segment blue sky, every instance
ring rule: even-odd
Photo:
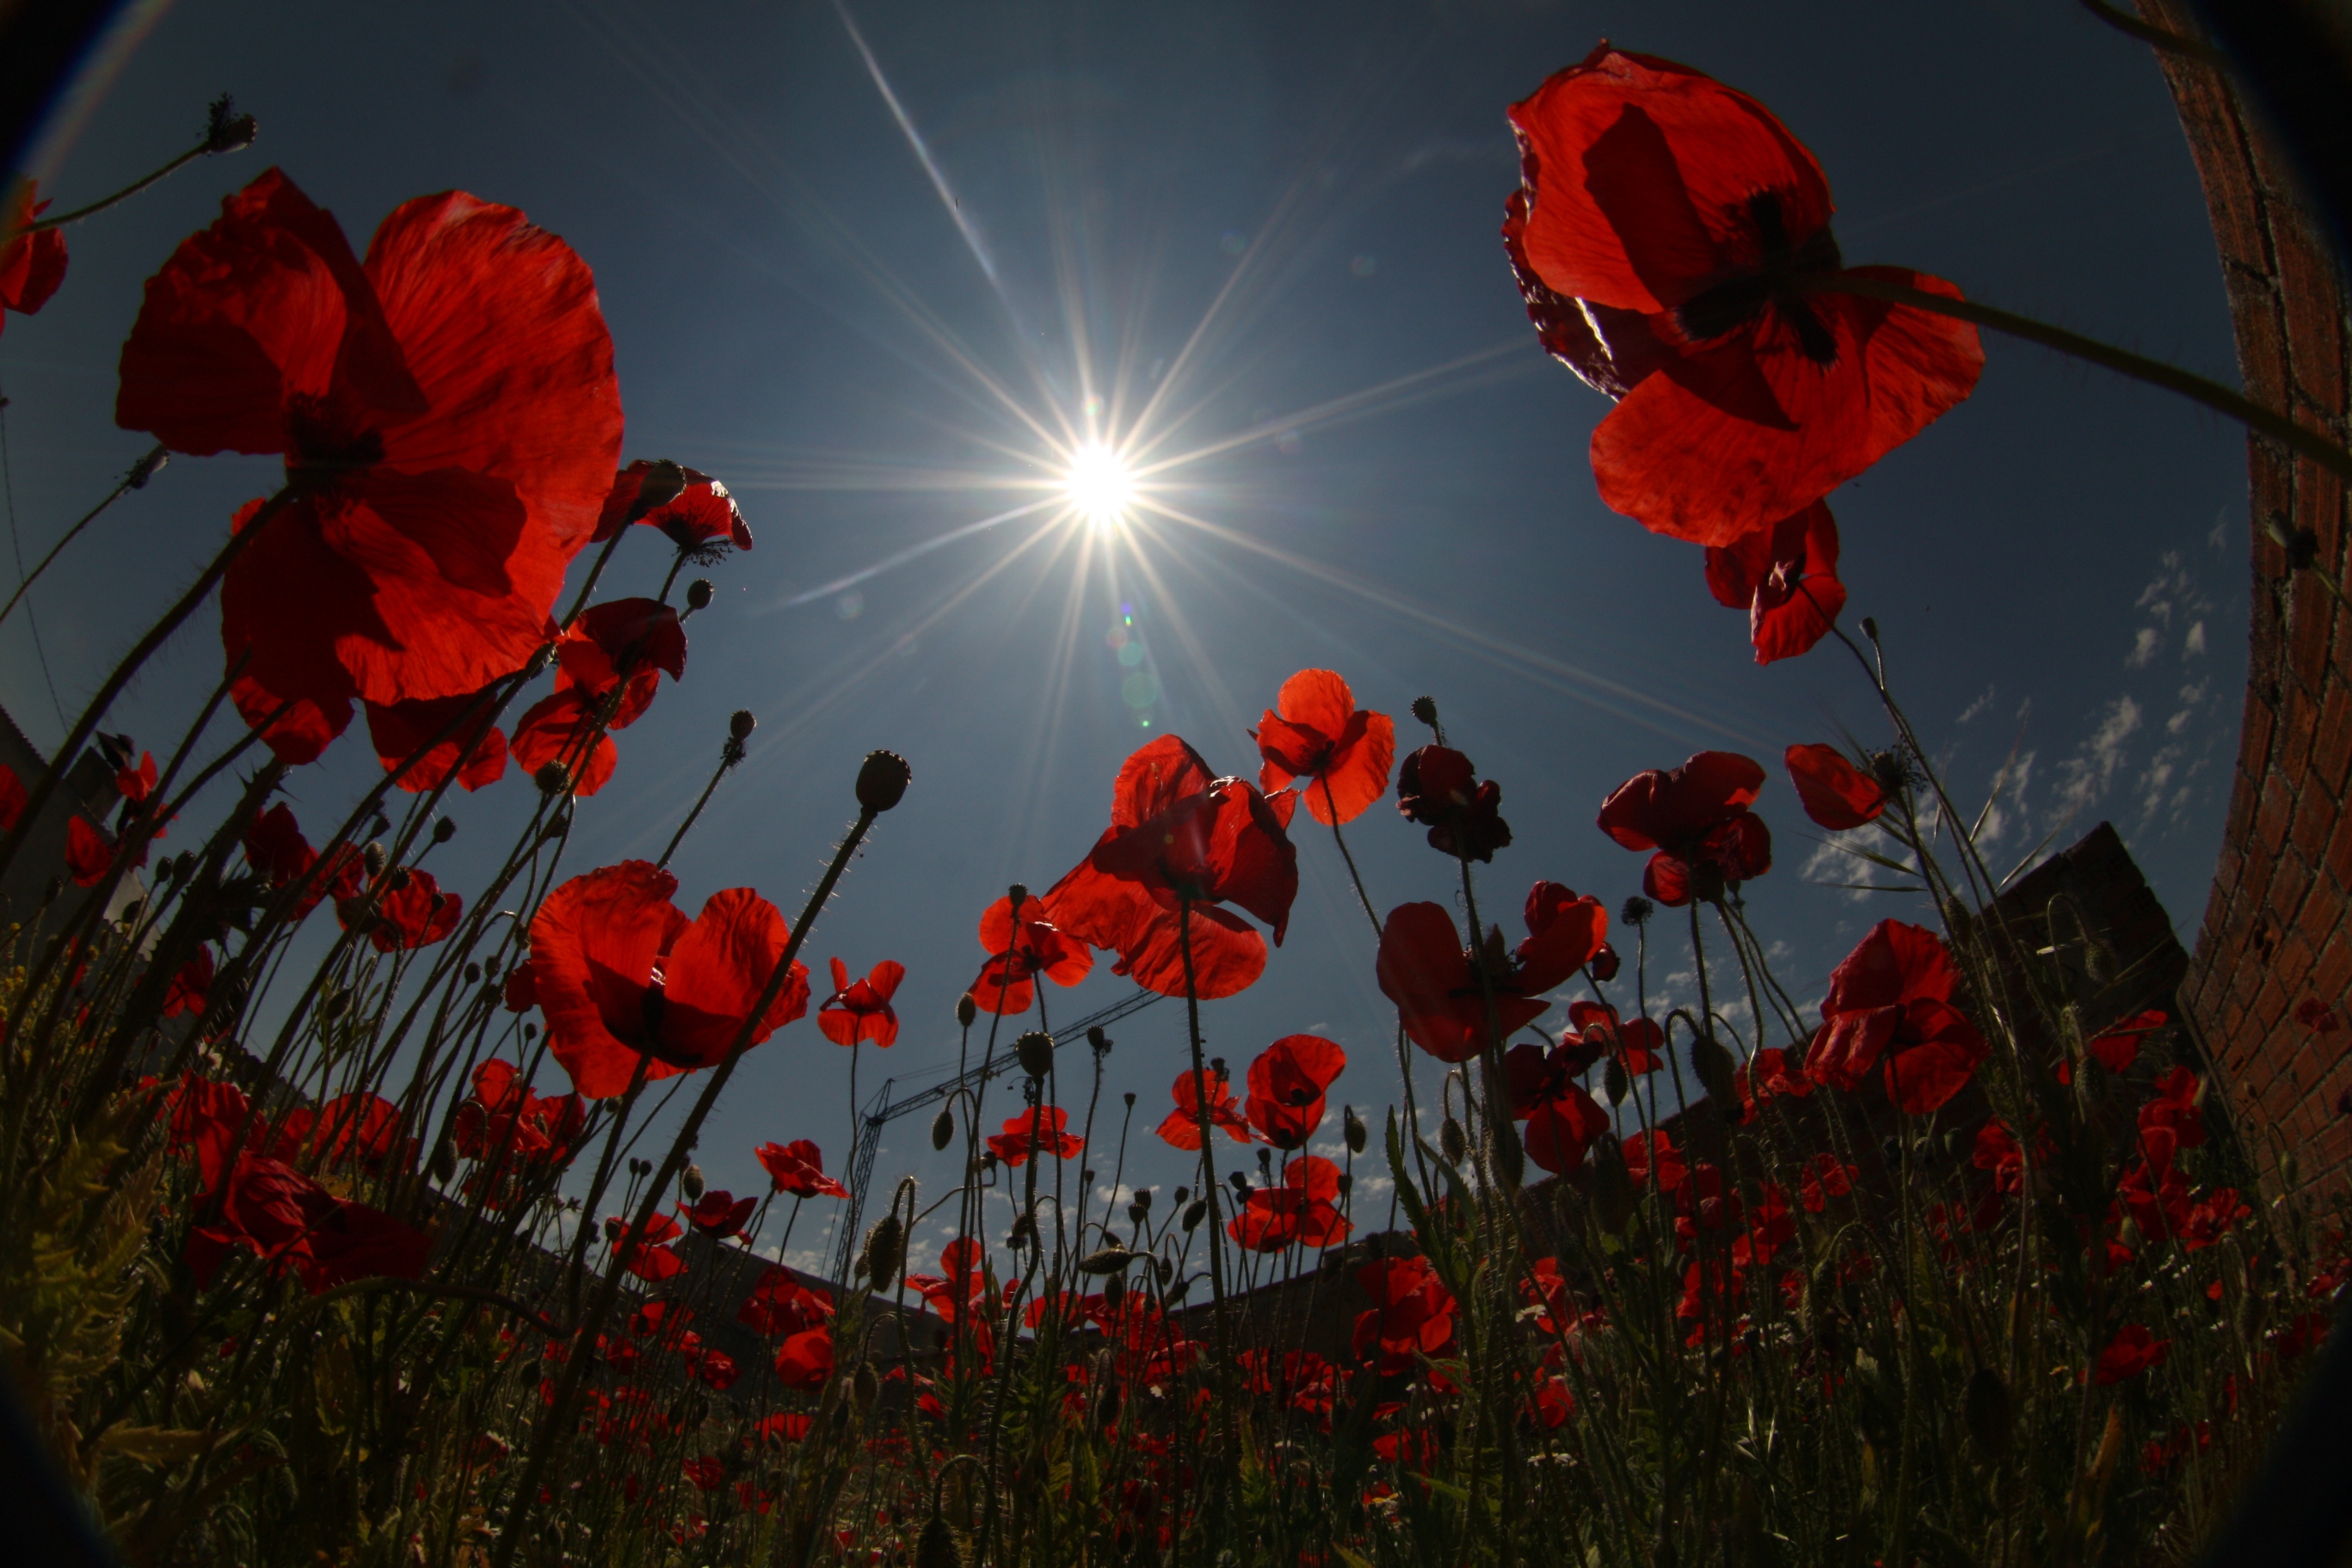
[[[807,956],[906,962],[901,1045],[860,1063],[861,1092],[953,1060],[951,1005],[981,961],[973,923],[1010,881],[1050,884],[1101,831],[1118,762],[1152,733],[1182,733],[1221,770],[1255,770],[1246,728],[1296,668],[1335,667],[1414,745],[1410,699],[1433,694],[1454,739],[1500,783],[1516,841],[1482,876],[1487,907],[1510,909],[1538,877],[1621,901],[1642,866],[1592,827],[1600,800],[1631,772],[1718,747],[1764,758],[1777,866],[1748,894],[1792,992],[1809,998],[1870,921],[1918,907],[1810,884],[1863,879],[1800,815],[1777,758],[1788,742],[1886,736],[1867,688],[1838,649],[1759,670],[1740,615],[1713,604],[1696,549],[1650,536],[1596,500],[1584,444],[1608,405],[1536,349],[1494,233],[1517,172],[1502,110],[1602,37],[1705,68],[1772,106],[1829,171],[1845,257],[1935,271],[1979,296],[2235,382],[2219,266],[2170,101],[2145,50],[2057,0],[1923,12],[1878,5],[1192,4],[226,4],[172,6],[44,156],[45,186],[68,204],[115,187],[187,143],[221,90],[260,117],[262,140],[71,231],[72,269],[58,298],[0,339],[12,528],[30,560],[144,447],[110,423],[114,359],[148,273],[235,188],[274,162],[338,215],[357,246],[399,200],[454,186],[521,207],[593,266],[617,348],[631,456],[674,455],[738,489],[759,544],[719,567],[685,679],[623,737],[616,780],[582,810],[577,868],[657,853],[709,769],[730,709],[759,713],[753,750],[677,856],[682,907],[743,883],[795,910],[846,814],[857,758],[885,745],[911,758],[916,785],[855,866]],[[2191,940],[2218,847],[2243,691],[2247,580],[2242,435],[2199,409],[1998,339],[1975,397],[1837,496],[1852,623],[1876,616],[1898,695],[1970,801],[2008,768],[1993,849],[2013,858],[2112,819]],[[48,683],[69,711],[214,549],[235,506],[273,484],[267,460],[180,460],[68,553],[36,605],[47,681],[22,613],[0,632],[0,699],[38,742],[62,734]],[[1376,1113],[1397,1097],[1390,1011],[1372,982],[1369,934],[1327,834],[1301,831],[1302,889],[1288,939],[1255,990],[1205,1010],[1210,1049],[1239,1065],[1280,1034],[1326,1032],[1353,1057],[1333,1096]],[[1032,428],[1132,413],[1158,393],[1164,447],[1161,500],[1195,522],[1148,517],[1108,538],[989,517],[1034,498],[1053,463]],[[846,1054],[799,1024],[749,1058],[700,1154],[714,1185],[755,1187],[754,1142],[814,1136],[837,1166],[849,1135]],[[1184,1053],[1180,1008],[1161,1005],[1119,1026],[1105,1095],[1139,1094],[1129,1176],[1165,1187],[1190,1162],[1148,1139]],[[113,724],[161,750],[220,668],[208,620],[146,674]],[[1449,897],[1451,867],[1382,805],[1349,831],[1376,904]],[[356,735],[297,782],[297,810],[324,821],[374,768]],[[460,851],[488,854],[526,807],[517,779],[452,804]],[[877,1168],[947,1187],[919,1121],[894,1129]],[[619,557],[612,591],[651,592],[667,561],[649,533]],[[1107,958],[1085,990],[1048,998],[1058,1019],[1118,997]]]

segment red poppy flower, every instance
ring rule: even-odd
[[[66,860],[67,867],[76,886],[89,887],[103,880],[113,862],[115,849],[103,834],[77,813],[69,820]]]
[[[666,460],[638,459],[620,471],[598,516],[593,542],[604,542],[628,524],[638,523],[660,528],[682,551],[715,553],[729,545],[748,551],[754,542],[738,504],[723,483],[697,470]]]
[[[1738,1068],[1734,1079],[1742,1108],[1741,1121],[1751,1120],[1757,1109],[1776,1098],[1808,1098],[1816,1087],[1801,1067],[1793,1064],[1787,1048],[1769,1047],[1759,1050]]]
[[[823,1325],[835,1312],[830,1298],[800,1283],[788,1270],[771,1264],[762,1273],[738,1312],[738,1320],[764,1336],[788,1335]]]
[[[355,698],[382,704],[465,695],[519,668],[554,634],[549,615],[569,562],[592,535],[617,457],[621,416],[609,340],[588,269],[569,247],[509,209],[452,192],[404,203],[380,225],[362,267],[333,220],[274,168],[226,201],[220,220],[185,241],[152,279],[121,359],[117,422],[184,453],[284,453],[293,497],[232,566],[222,587],[223,638],[230,661],[250,657],[232,695],[286,761],[310,761],[348,725]]]
[[[1061,1107],[1033,1108],[1004,1122],[1000,1134],[989,1136],[985,1144],[1005,1166],[1016,1167],[1027,1162],[1033,1148],[1039,1155],[1066,1159],[1084,1148],[1084,1138],[1066,1133],[1066,1114]]]
[[[438,789],[454,778],[469,793],[499,780],[505,774],[509,758],[508,739],[502,729],[491,725],[460,759],[460,745],[480,721],[475,715],[481,693],[435,699],[421,699],[392,704],[365,703],[370,739],[388,773],[410,764],[396,780],[398,789],[414,794]]]
[[[687,1272],[688,1263],[673,1248],[645,1241],[632,1246],[624,1263],[628,1272],[650,1283],[660,1284]]]
[[[431,873],[416,868],[398,868],[373,898],[373,918],[365,926],[370,941],[379,951],[388,953],[409,950],[443,941],[453,932],[462,913],[462,902],[458,894],[442,892]],[[338,916],[348,928],[360,901],[347,898],[337,903]]]
[[[1606,929],[1607,916],[1596,899],[1577,896],[1556,883],[1538,883],[1529,894],[1525,912],[1530,936],[1507,955],[1499,928],[1492,929],[1476,953],[1463,946],[1450,911],[1436,903],[1412,903],[1392,910],[1383,929],[1375,971],[1382,991],[1398,1006],[1404,1028],[1414,1042],[1442,1061],[1457,1063],[1478,1056],[1487,1035],[1486,994],[1491,992],[1497,1046],[1549,1010],[1543,995],[1567,980],[1593,956]]]
[[[758,1206],[758,1198],[748,1196],[739,1200],[724,1189],[709,1189],[688,1208],[683,1209],[693,1228],[716,1240],[725,1240],[739,1234]]]
[[[1963,1088],[1990,1052],[1986,1041],[1951,1000],[1960,978],[1937,936],[1924,928],[1888,919],[1878,924],[1833,971],[1822,1008],[1825,1026],[1808,1051],[1806,1071],[1815,1082],[1847,1090],[1859,1089],[1883,1062],[1887,1096],[1906,1114],[1926,1114],[1943,1105]]]
[[[1602,1053],[1598,1044],[1588,1049],[1571,1034],[1562,1044],[1549,1048],[1522,1040],[1505,1053],[1504,1072],[1511,1114],[1515,1120],[1526,1120],[1538,1107],[1578,1082]]]
[[[163,1017],[171,1018],[187,1014],[201,1016],[206,1009],[209,987],[215,976],[215,965],[209,946],[200,944],[195,952],[175,973],[167,988],[163,1006]]]
[[[1610,1117],[1583,1088],[1570,1082],[1534,1107],[1528,1119],[1524,1143],[1529,1158],[1543,1169],[1559,1176],[1580,1167],[1590,1148],[1611,1125]]]
[[[28,792],[16,773],[5,764],[0,764],[0,835],[14,831],[28,801]]]
[[[724,1461],[715,1454],[686,1457],[681,1462],[681,1469],[687,1479],[699,1490],[707,1493],[718,1490],[725,1485],[726,1474]]]
[[[825,1038],[841,1046],[869,1040],[879,1048],[889,1048],[898,1040],[898,1021],[890,1002],[906,972],[903,965],[887,959],[877,963],[866,977],[852,984],[844,962],[836,956],[830,961],[836,991],[820,1008],[817,1022]]]
[[[783,1341],[772,1363],[777,1377],[788,1388],[804,1391],[820,1390],[831,1377],[834,1367],[834,1348],[831,1329],[819,1326],[793,1333]]]
[[[1590,379],[1622,400],[1592,437],[1592,462],[1604,502],[1657,532],[1721,546],[1823,497],[1969,395],[1983,365],[1972,326],[1884,302],[1801,289],[1805,278],[1840,272],[1828,183],[1811,155],[1758,102],[1683,65],[1603,46],[1508,110],[1521,149],[1525,266],[1553,296],[1582,304],[1604,373]],[[1951,284],[1901,268],[1854,268],[1856,274],[1958,298]]]
[[[1171,1087],[1177,1108],[1157,1127],[1157,1136],[1180,1150],[1197,1151],[1201,1146],[1202,1121],[1192,1071],[1181,1072]],[[1252,1130],[1236,1107],[1225,1069],[1221,1064],[1204,1069],[1200,1076],[1205,1082],[1209,1109],[1205,1121],[1222,1129],[1235,1141],[1246,1144],[1254,1141]]]
[[[1323,1249],[1345,1239],[1352,1228],[1334,1202],[1339,1192],[1339,1168],[1329,1161],[1311,1155],[1293,1156],[1286,1162],[1281,1186],[1256,1189],[1226,1228],[1234,1239],[1248,1249],[1268,1253],[1283,1251],[1296,1243]]]
[[[1256,981],[1265,963],[1265,939],[1222,904],[1234,903],[1271,925],[1279,946],[1297,885],[1297,852],[1284,830],[1289,806],[1271,802],[1244,779],[1212,777],[1200,756],[1179,737],[1167,734],[1139,748],[1124,762],[1115,787],[1111,823],[1087,856],[1045,895],[1045,914],[1058,928],[1097,947],[1117,950],[1121,959],[1113,971],[1163,995],[1183,995],[1186,983],[1183,910],[1190,909],[1189,942],[1194,994],[1202,1000],[1232,996]]]
[[[1834,1154],[1824,1151],[1814,1154],[1805,1165],[1800,1184],[1801,1203],[1807,1211],[1816,1213],[1824,1212],[1829,1198],[1847,1197],[1851,1194],[1854,1178],[1859,1175],[1858,1167],[1843,1164]]]
[[[56,228],[30,233],[31,225],[50,204],[37,201],[37,183],[27,179],[17,185],[15,202],[5,222],[0,222],[0,329],[5,328],[5,311],[27,315],[37,313],[61,284],[68,261],[63,233]]]
[[[1045,904],[1034,899],[1024,899],[1017,928],[1009,894],[992,903],[980,920],[979,939],[990,956],[971,989],[982,1014],[1019,1015],[1034,1005],[1034,977],[1042,974],[1059,987],[1074,987],[1089,974],[1094,958],[1087,944],[1062,932],[1045,916]]]
[[[1358,1317],[1352,1335],[1354,1354],[1360,1361],[1380,1356],[1383,1372],[1406,1370],[1417,1356],[1440,1357],[1453,1350],[1457,1303],[1425,1257],[1380,1259],[1357,1271],[1357,1281],[1374,1305]]]
[[[1746,534],[1724,546],[1709,546],[1706,552],[1706,578],[1711,592],[1722,605],[1748,611],[1756,662],[1760,664],[1803,654],[1827,635],[1846,601],[1846,591],[1836,574],[1840,541],[1833,518],[1825,503],[1817,501],[1798,513]]]
[[[621,1093],[645,1059],[648,1080],[718,1064],[749,1020],[751,1046],[807,1011],[806,967],[797,962],[766,1013],[754,1020],[751,1015],[790,938],[782,915],[749,888],[713,893],[692,923],[669,902],[677,879],[648,862],[631,861],[587,873],[558,887],[543,903],[530,927],[532,983],[552,1051],[582,1095],[593,1099]]]
[[[1591,1053],[1588,1060],[1596,1061],[1603,1054],[1618,1057],[1629,1074],[1643,1075],[1657,1071],[1665,1061],[1664,1030],[1655,1021],[1645,1017],[1621,1020],[1613,1006],[1587,1000],[1570,1003],[1569,1012],[1574,1036],[1580,1049]]]
[[[751,1431],[763,1440],[776,1442],[793,1442],[805,1437],[814,1426],[813,1416],[801,1413],[779,1412],[761,1418],[752,1424]]]
[[[2200,1082],[2195,1073],[2186,1066],[2176,1066],[2155,1082],[2156,1095],[2137,1113],[2141,1152],[2150,1166],[2160,1172],[2168,1170],[2178,1148],[2200,1146],[2207,1139],[2207,1130],[2200,1100]]]
[[[562,688],[533,705],[518,722],[509,747],[513,758],[526,772],[535,775],[551,763],[561,763],[566,770],[565,787],[571,794],[583,798],[594,795],[608,782],[617,765],[617,749],[600,716],[598,700],[582,687]]]
[[[1752,759],[1727,752],[1706,751],[1671,770],[1647,769],[1619,787],[1603,803],[1598,821],[1602,831],[1626,849],[1655,851],[1645,871],[1644,888],[1651,897],[1670,906],[1686,905],[1695,895],[1710,900],[1719,896],[1719,885],[1744,883],[1770,870],[1770,840],[1766,824],[1748,809],[1766,779],[1763,768]]]
[[[1885,790],[1876,779],[1856,768],[1832,747],[1822,744],[1800,744],[1789,746],[1783,758],[1806,815],[1818,825],[1833,831],[1855,829],[1879,818],[1887,804]]]
[[[2095,1371],[2096,1380],[2101,1385],[2111,1385],[2139,1375],[2168,1360],[2170,1340],[2157,1340],[2148,1329],[2136,1322],[2124,1325],[2097,1357]]]
[[[250,864],[275,890],[294,883],[308,875],[320,858],[304,838],[289,808],[279,802],[248,826],[242,841]],[[356,894],[362,869],[361,854],[349,844],[337,845],[329,872],[312,880],[295,907],[295,918],[303,918],[325,897],[345,898]]]
[[[1474,767],[1465,754],[1442,746],[1429,744],[1409,754],[1398,772],[1399,810],[1410,821],[1429,827],[1428,842],[1442,852],[1491,863],[1494,852],[1511,843],[1510,827],[1498,814],[1500,786],[1493,780],[1477,782]]]
[[[2111,1072],[2121,1074],[2133,1066],[2147,1036],[2169,1022],[2168,1014],[2162,1009],[2147,1009],[2112,1025],[2087,1042],[2087,1052]],[[2071,1082],[2070,1064],[2061,1062],[2060,1082]]]
[[[187,1072],[167,1096],[169,1145],[173,1153],[196,1163],[201,1192],[207,1197],[216,1186],[228,1165],[228,1151],[241,1137],[252,1113],[248,1098],[233,1084],[210,1081]]]
[[[1338,1043],[1311,1034],[1297,1034],[1278,1039],[1253,1061],[1247,1071],[1246,1117],[1269,1144],[1277,1149],[1295,1150],[1305,1145],[1323,1119],[1327,1089],[1345,1069],[1346,1052]]]
[[[373,1277],[419,1278],[430,1255],[431,1240],[425,1234],[363,1204],[340,1199],[283,1162],[246,1153],[229,1176],[216,1221],[190,1231],[184,1256],[200,1289],[205,1288],[232,1250],[246,1250],[261,1258],[275,1269],[294,1268],[312,1295],[357,1280]]]
[[[1665,1130],[1662,1129],[1637,1134],[1624,1141],[1622,1151],[1630,1179],[1637,1186],[1647,1186],[1654,1173],[1660,1190],[1669,1195],[1676,1194],[1689,1182],[1689,1169],[1684,1155]]]
[[[1344,679],[1331,671],[1309,669],[1298,672],[1284,683],[1277,698],[1277,711],[1266,711],[1254,734],[1263,759],[1259,786],[1270,796],[1298,783],[1311,816],[1318,822],[1339,825],[1356,819],[1386,791],[1394,754],[1394,725],[1387,715],[1355,708],[1352,692]]]
[[[401,1136],[402,1118],[398,1106],[379,1095],[362,1092],[334,1097],[318,1108],[296,1107],[279,1120],[268,1147],[271,1156],[293,1164],[313,1159],[326,1166],[353,1166],[381,1176],[414,1169],[420,1141]]]
[[[754,1152],[757,1159],[771,1176],[773,1190],[801,1197],[846,1197],[846,1188],[823,1173],[821,1149],[811,1140],[796,1140],[789,1145],[763,1144]]]
[[[133,768],[126,764],[116,770],[115,779],[118,793],[125,800],[135,804],[144,802],[153,790],[158,780],[158,769],[151,752],[142,753],[140,766]]]
[[[471,1076],[472,1092],[457,1110],[452,1136],[459,1153],[471,1159],[504,1159],[509,1155],[526,1163],[564,1154],[584,1131],[586,1123],[586,1103],[576,1094],[543,1098],[520,1082],[516,1067],[498,1058],[480,1062]]]

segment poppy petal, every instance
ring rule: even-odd
[[[789,926],[778,910],[751,889],[740,888],[713,893],[691,926],[677,936],[665,961],[665,999],[659,1042],[668,1058],[699,1066],[714,1065],[724,1058],[771,978],[790,938]],[[747,1046],[755,1046],[806,1011],[809,998],[806,967],[795,959],[791,973],[770,1009],[751,1029]]]
[[[1783,759],[1807,816],[1818,825],[1833,831],[1858,828],[1880,817],[1886,804],[1885,791],[1875,779],[1859,770],[1832,747],[1823,744],[1795,744],[1788,747]]]
[[[646,1034],[646,999],[655,965],[690,923],[669,901],[677,885],[675,876],[646,862],[632,861],[572,878],[550,894],[531,924],[531,965],[534,994],[545,1018],[550,1047],[583,1098],[605,1098],[625,1092],[637,1065]],[[667,1076],[681,1069],[656,1060],[648,1067],[648,1078]]]

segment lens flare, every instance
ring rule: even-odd
[[[1096,528],[1108,528],[1123,519],[1135,494],[1135,477],[1118,454],[1101,444],[1090,444],[1078,449],[1071,458],[1062,478],[1063,490],[1071,507]]]

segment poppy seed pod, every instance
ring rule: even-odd
[[[702,1196],[705,1189],[705,1179],[698,1165],[689,1164],[682,1172],[679,1178],[680,1190],[688,1202],[698,1201]]]
[[[961,1029],[968,1030],[972,1027],[978,1015],[978,1004],[973,995],[968,991],[959,998],[955,1010],[956,1020]]]
[[[257,134],[257,122],[252,114],[236,115],[233,97],[224,94],[209,106],[205,151],[208,155],[243,150],[252,144]]]
[[[749,710],[736,710],[730,719],[730,737],[740,742],[748,740],[755,729],[757,722],[755,716]]]
[[[1123,1096],[1127,1107],[1131,1109],[1135,1103],[1137,1096],[1133,1092],[1126,1092]]]
[[[1088,1044],[1097,1057],[1107,1055],[1112,1048],[1113,1042],[1099,1024],[1088,1028],[1087,1034]]]
[[[1206,1198],[1194,1200],[1183,1212],[1181,1222],[1182,1230],[1189,1234],[1197,1228],[1206,1213],[1208,1205]]]
[[[957,1544],[952,1531],[941,1515],[935,1511],[925,1524],[919,1537],[914,1560],[914,1568],[964,1568],[963,1555]]]
[[[861,767],[856,784],[856,797],[862,810],[875,814],[888,811],[901,800],[911,779],[911,770],[903,758],[886,750],[877,750],[868,755]]]
[[[1131,1224],[1139,1228],[1145,1222],[1149,1212],[1146,1207],[1139,1203],[1131,1202],[1127,1208],[1127,1213]]]
[[[1635,894],[1626,899],[1621,909],[1620,915],[1621,923],[1637,927],[1645,925],[1652,915],[1654,906],[1649,899]]]
[[[1008,899],[1011,905],[1016,910],[1029,901],[1029,894],[1024,884],[1016,883],[1009,885]]]
[[[1131,1199],[1131,1207],[1148,1212],[1152,1203],[1152,1188],[1140,1188],[1134,1191]]]
[[[626,1222],[617,1216],[609,1216],[604,1223],[604,1235],[608,1244],[617,1244],[626,1231]]]
[[[436,822],[432,836],[434,842],[437,844],[446,843],[454,838],[457,831],[454,820],[443,817]]]
[[[533,775],[533,782],[542,794],[551,797],[562,794],[569,786],[569,772],[560,762],[551,761],[542,765]]]
[[[944,1150],[952,1137],[955,1128],[954,1118],[951,1110],[943,1108],[935,1119],[931,1131],[931,1142],[935,1150]]]
[[[388,852],[380,841],[372,841],[363,847],[362,857],[363,869],[370,879],[382,876],[388,862]]]
[[[1433,729],[1437,727],[1438,719],[1437,708],[1433,699],[1426,695],[1413,698],[1411,706],[1411,711],[1416,719]]]
[[[1179,1186],[1173,1189],[1172,1202],[1180,1207],[1185,1204],[1191,1197],[1189,1187],[1182,1186]]]
[[[689,584],[686,596],[686,600],[689,612],[698,612],[709,607],[716,591],[709,579],[698,578]]]
[[[1054,1057],[1054,1043],[1051,1036],[1041,1031],[1027,1031],[1019,1037],[1014,1045],[1015,1055],[1024,1071],[1032,1079],[1042,1080],[1051,1072]]]
[[[1691,1057],[1694,1069],[1700,1082],[1718,1105],[1728,1107],[1737,1103],[1736,1065],[1728,1049],[1708,1033],[1695,1040],[1691,1047]]]

